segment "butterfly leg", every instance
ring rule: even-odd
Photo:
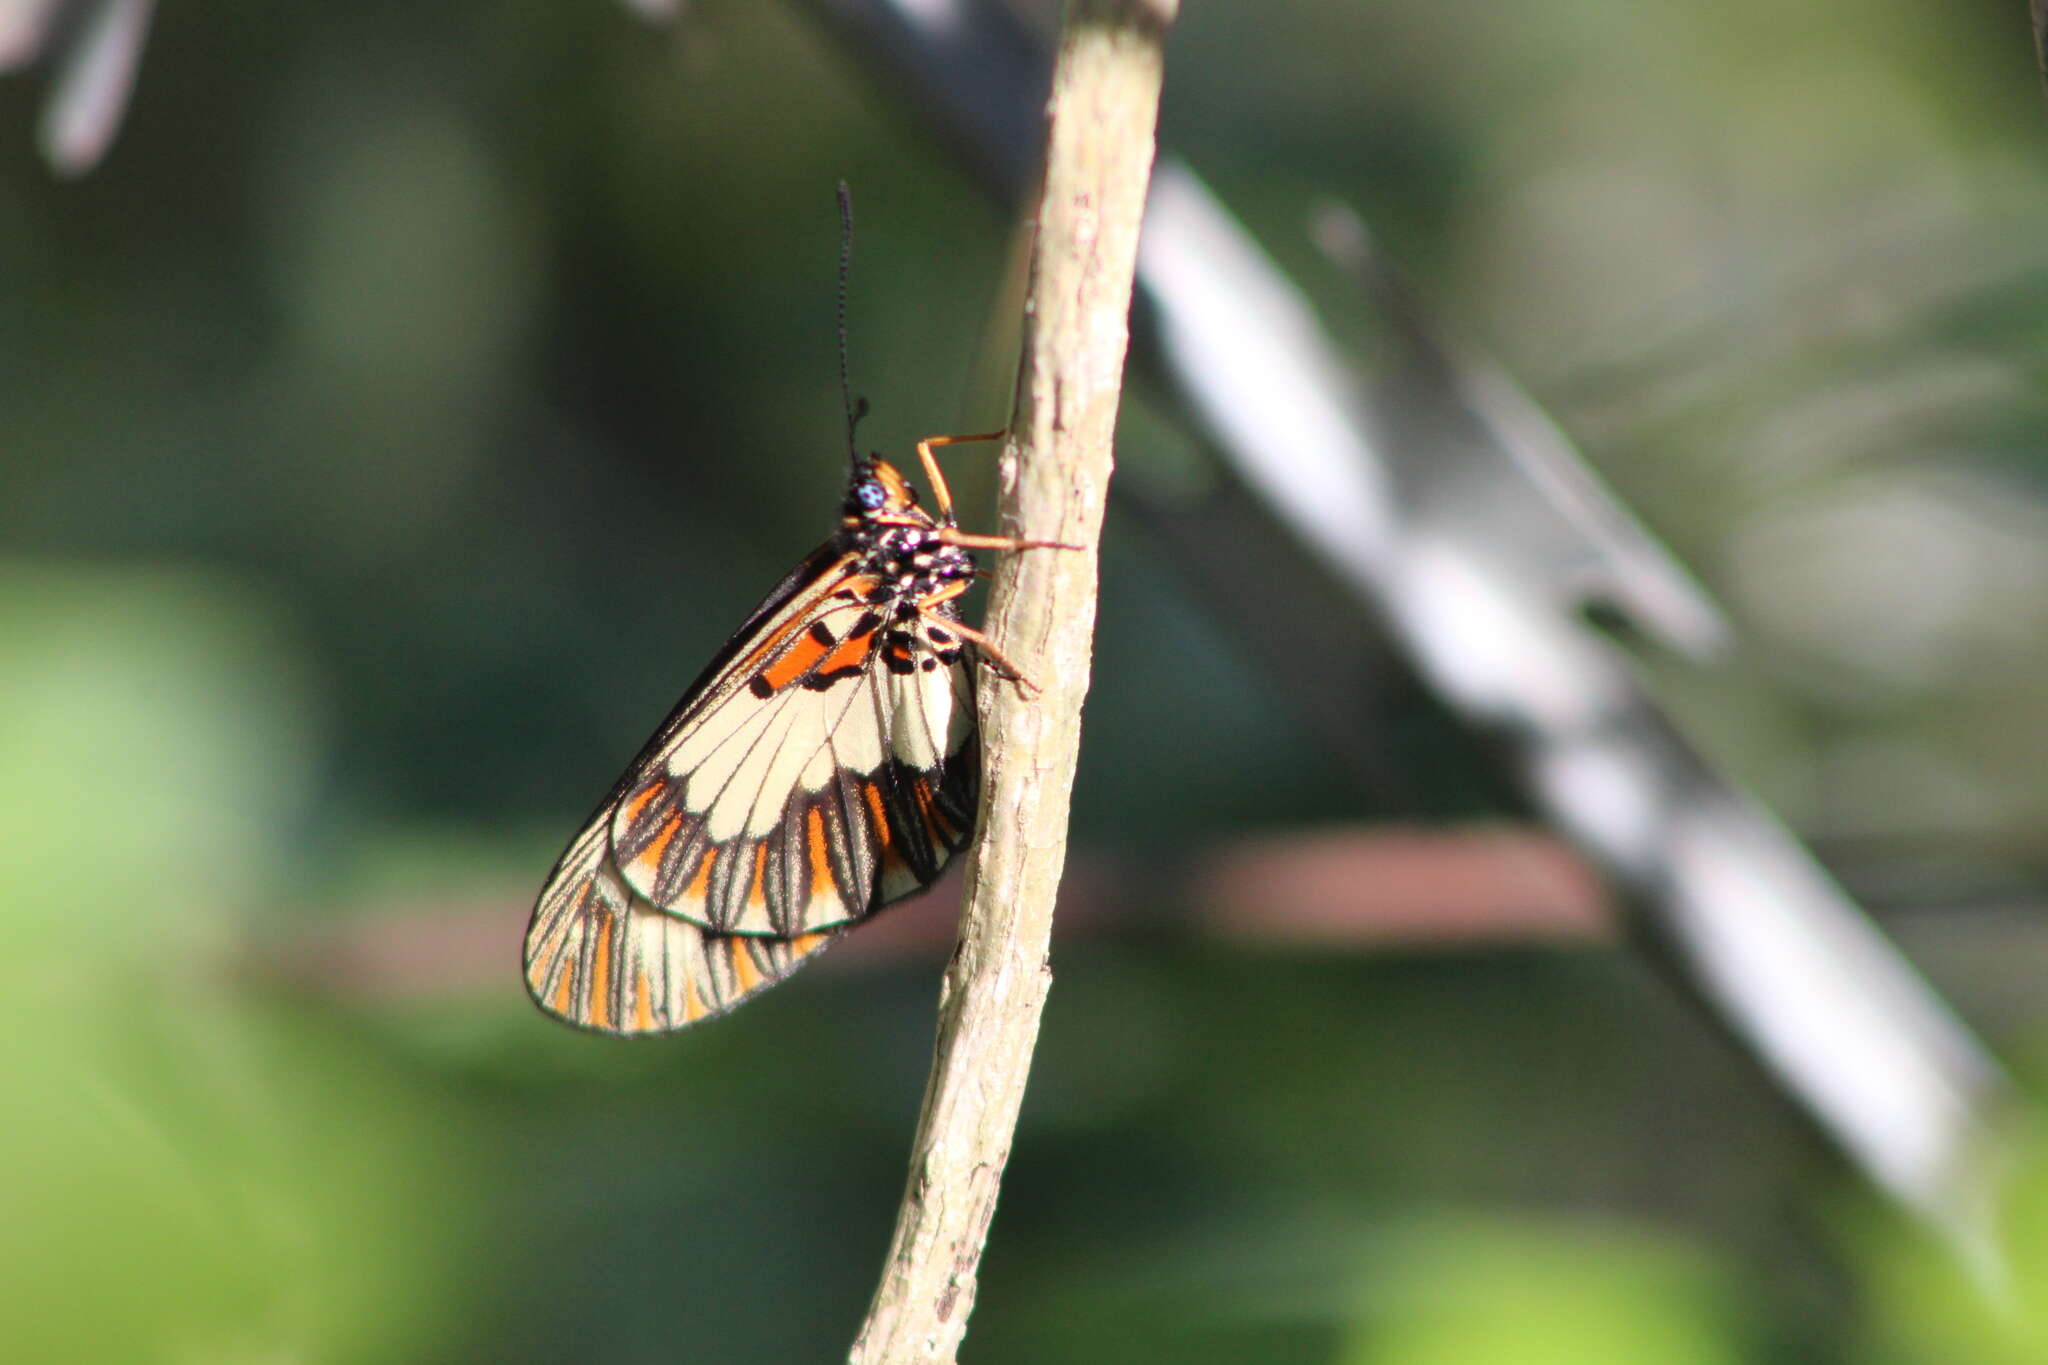
[[[969,583],[963,579],[946,585],[916,603],[917,609],[930,619],[939,622],[943,629],[954,633],[973,644],[990,660],[1000,675],[1033,692],[1041,690],[1014,665],[986,635],[953,616],[937,614],[934,610],[939,604],[957,597],[967,590]]]
[[[1025,691],[1036,693],[1042,690],[1010,660],[984,633],[957,620],[949,619],[945,623],[945,628],[956,633],[973,644],[994,665],[999,676],[1015,683]]]
[[[1004,536],[984,535],[962,532],[951,526],[942,528],[936,535],[941,542],[962,547],[1011,551],[1035,548],[1053,548],[1069,550],[1078,550],[1084,547],[1064,543]]]
[[[941,520],[951,525],[953,516],[950,492],[933,452],[936,447],[975,442],[1001,441],[1008,436],[1007,429],[993,432],[933,436],[917,442],[918,454],[937,501]]]
[[[933,488],[942,524],[938,537],[942,542],[963,547],[1010,551],[1034,548],[1078,549],[1082,547],[1062,543],[1003,536],[979,535],[960,531],[955,525],[950,492],[933,451],[938,447],[963,443],[1002,441],[1010,434],[1005,430],[992,432],[933,436],[917,442],[919,458]]]

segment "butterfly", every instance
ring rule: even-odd
[[[722,1013],[783,978],[882,906],[926,890],[972,838],[980,787],[976,664],[1020,686],[1029,685],[982,633],[962,621],[958,599],[980,575],[972,550],[1071,546],[960,531],[934,448],[1003,438],[1004,432],[927,438],[916,447],[938,508],[934,516],[894,465],[853,454],[851,431],[861,413],[848,406],[850,480],[838,529],[771,592],[693,683],[556,863],[539,896],[524,945],[526,986],[543,1011],[570,1024],[610,1034],[665,1033]]]

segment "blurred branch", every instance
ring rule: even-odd
[[[1490,949],[1617,947],[1622,940],[1620,911],[1597,870],[1562,839],[1533,827],[1501,822],[1447,828],[1372,824],[1302,828],[1143,856],[1098,853],[1070,856],[1059,890],[1054,936],[1062,942],[1157,932],[1258,949],[1346,954]],[[374,1009],[500,995],[505,956],[517,946],[529,915],[526,887],[444,899],[325,907],[318,916],[291,916],[287,933],[251,936],[233,970],[258,984],[346,1009]],[[2032,967],[2048,950],[2048,902],[2037,884],[1987,893],[1966,883],[1927,895],[1929,868],[1910,853],[1872,869],[1876,880],[1916,889],[1909,899],[1884,903],[1886,922],[1918,949],[1969,955],[1972,966],[1948,973],[1982,988],[1988,976],[1999,977],[1993,1007],[2028,1022],[2041,1013]],[[961,877],[957,864],[928,895],[890,910],[805,971],[826,976],[943,956],[957,943]],[[1989,933],[2009,946],[1981,949]]]
[[[975,1299],[978,1267],[1019,1113],[1050,976],[1047,959],[1091,656],[1096,586],[1095,551],[1107,498],[1140,225],[1153,156],[1165,37],[1176,0],[1071,0],[1052,81],[1046,164],[1028,292],[1013,433],[1018,456],[1004,495],[1005,526],[1082,548],[1012,555],[997,576],[989,611],[990,635],[1041,692],[997,684],[983,689],[981,702],[986,784],[982,836],[967,869],[960,944],[944,981],[935,1056],[894,1237],[873,1302],[849,1358],[857,1365],[953,1360]]]
[[[1070,858],[1059,891],[1054,931],[1061,940],[1148,930],[1170,913],[1171,933],[1188,931],[1248,946],[1351,952],[1514,945],[1610,945],[1618,940],[1618,912],[1596,872],[1566,844],[1545,832],[1505,823],[1452,829],[1359,825],[1284,832],[1147,858],[1099,855]],[[337,910],[283,938],[255,942],[241,969],[273,987],[355,1007],[494,993],[531,913],[525,887],[494,896]],[[949,951],[957,941],[962,876],[956,867],[927,896],[890,910],[806,971],[830,974]]]
[[[1699,655],[1720,637],[1719,618],[1687,576],[1605,491],[1566,439],[1496,366],[1447,340],[1381,261],[1363,260],[1359,292],[1381,334],[1381,371],[1367,380],[1329,338],[1302,288],[1282,273],[1186,166],[1163,156],[1154,179],[1139,267],[1138,349],[1238,483],[1195,493],[1121,480],[1122,495],[1238,636],[1268,644],[1252,656],[1293,661],[1311,639],[1340,662],[1349,640],[1389,633],[1451,710],[1502,745],[1530,800],[1630,891],[1659,957],[1879,1184],[1950,1234],[1979,1264],[1994,1264],[1984,1212],[1988,1107],[2007,1087],[1982,1047],[1806,851],[1764,810],[1712,769],[1639,682],[1625,653],[1587,618],[1598,607],[1642,639]],[[1004,4],[963,0],[940,11],[904,0],[812,0],[891,95],[908,100],[1006,201],[1021,197],[1044,68],[1040,47]],[[1275,689],[1315,719],[1344,753],[1370,753],[1374,720],[1362,668],[1274,667]],[[1301,593],[1249,593],[1233,569],[1247,556],[1287,566]]]
[[[93,169],[105,154],[119,128],[131,97],[154,6],[154,0],[103,0],[89,6],[62,0],[0,0],[0,74],[24,66],[50,51],[61,49],[43,111],[39,137],[45,157],[60,174],[81,175]]]

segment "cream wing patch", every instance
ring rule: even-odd
[[[807,791],[822,791],[838,767],[861,773],[872,772],[882,762],[883,746],[872,702],[866,701],[867,679],[858,677],[819,691],[794,682],[762,699],[746,686],[734,687],[691,723],[664,762],[670,777],[684,784],[684,805],[703,819],[709,839],[721,843],[743,836],[759,838],[773,830],[788,792],[801,785]]]

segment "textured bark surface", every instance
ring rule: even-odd
[[[969,862],[960,944],[944,981],[935,1056],[894,1237],[873,1303],[850,1358],[854,1365],[954,1361],[974,1301],[978,1268],[1022,1098],[1050,977],[1047,954],[1054,901],[1064,861],[1069,804],[1091,659],[1099,536],[1111,467],[1138,237],[1152,161],[1165,36],[1176,0],[1073,0],[1065,19],[1048,112],[1049,140],[1027,301],[1011,449],[1004,457],[1004,530],[1084,548],[1013,553],[997,573],[987,629],[1000,648],[1043,691],[1028,695],[984,677],[981,706],[986,768],[982,837]]]

